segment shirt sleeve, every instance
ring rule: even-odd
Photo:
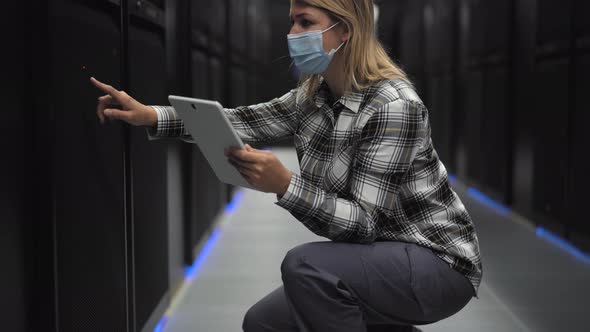
[[[245,142],[252,143],[263,142],[268,143],[280,140],[293,135],[299,123],[299,117],[296,106],[296,90],[293,90],[280,97],[265,103],[248,106],[244,106],[233,109],[223,109],[226,115],[232,124],[238,135]],[[152,106],[156,111],[158,119],[156,127],[146,128],[146,132],[150,141],[164,137],[177,137],[189,143],[195,143],[191,136],[186,129],[182,120],[178,117],[176,112],[172,106]]]
[[[296,105],[296,98],[297,90],[295,89],[282,96],[274,99],[268,102],[250,106],[244,106],[233,109],[226,109],[226,114],[240,137],[243,141],[258,143],[270,143],[281,140],[285,138],[293,136],[299,124],[300,117]]]
[[[186,130],[183,122],[177,115],[175,109],[171,106],[150,106],[155,109],[157,116],[157,123],[155,127],[146,128],[146,132],[148,136],[148,140],[154,140],[166,137],[177,137],[189,143],[195,143],[190,134]]]
[[[276,204],[286,209],[309,229],[316,234],[337,241],[365,243],[373,242],[377,236],[377,222],[384,219],[390,220],[394,219],[394,209],[400,189],[400,183],[422,146],[427,132],[426,109],[420,102],[397,100],[385,105],[368,119],[359,136],[356,154],[351,167],[350,190],[348,197],[337,197],[337,193],[329,193],[310,183],[300,175],[293,174],[287,190],[281,198],[278,194]]]

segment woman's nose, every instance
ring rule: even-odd
[[[293,26],[289,32],[289,34],[296,34],[301,32],[301,29],[300,29],[295,26]]]

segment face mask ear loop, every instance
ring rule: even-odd
[[[344,43],[343,41],[337,49],[333,49],[330,53],[332,55],[336,53],[346,42],[345,40]]]
[[[335,26],[339,24],[341,22],[338,22],[328,28],[322,31],[322,33],[323,33],[330,30]]]

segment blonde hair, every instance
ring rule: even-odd
[[[375,29],[373,0],[291,0],[291,4],[295,3],[315,7],[323,11],[336,22],[340,21],[345,24],[349,32],[349,39],[339,52],[343,52],[345,79],[343,83],[345,93],[353,90],[367,88],[374,82],[384,80],[400,78],[410,82],[405,72],[394,63],[385,50],[375,34]],[[306,98],[312,98],[319,86],[321,78],[319,74],[301,75],[299,86],[304,86]]]

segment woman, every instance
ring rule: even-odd
[[[301,176],[286,169],[271,152],[254,149],[226,151],[229,160],[256,189],[277,194],[276,204],[286,209],[313,232],[333,241],[303,244],[289,251],[281,266],[283,285],[266,296],[248,310],[243,322],[244,331],[389,331],[411,331],[414,325],[429,324],[450,316],[464,307],[477,292],[482,275],[478,241],[473,224],[464,206],[449,185],[447,174],[433,147],[427,110],[403,72],[391,60],[374,35],[373,0],[291,0],[292,28],[287,38],[290,54],[303,76],[298,88],[267,103],[225,110],[243,141],[270,143],[293,135],[301,168]],[[175,136],[192,141],[171,107],[145,106],[109,86],[93,80],[95,85],[109,94],[100,98],[97,113],[103,123],[105,116],[138,125],[150,125],[150,137]],[[120,102],[126,111],[105,109],[112,100]]]

